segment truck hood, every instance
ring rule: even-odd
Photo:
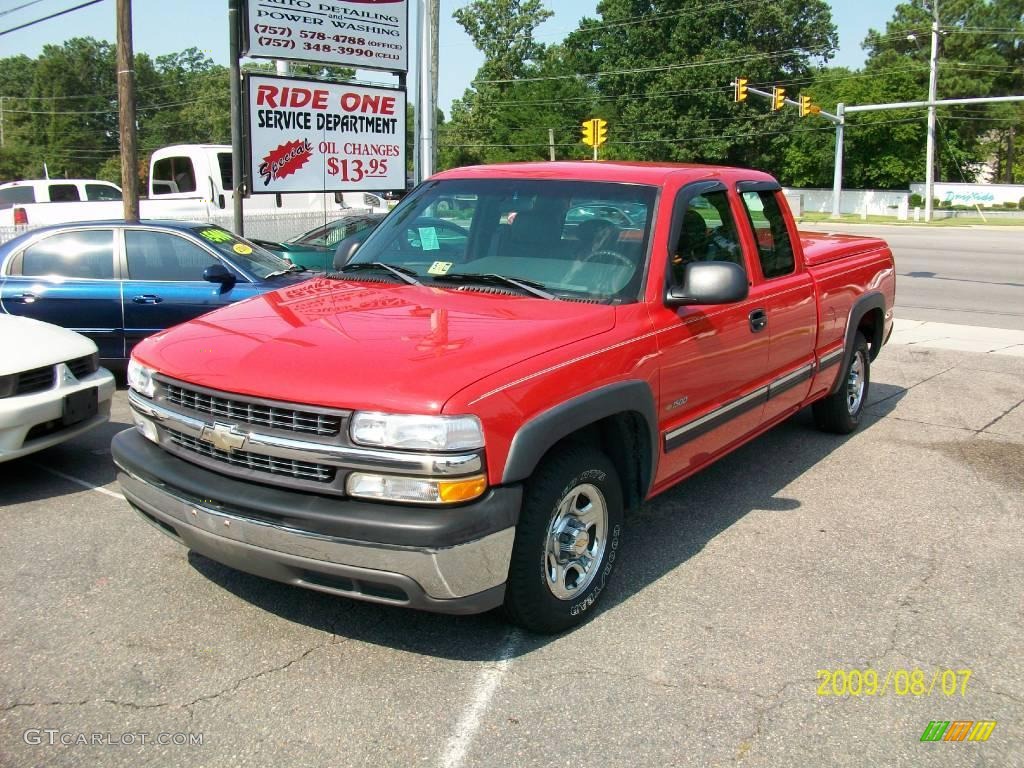
[[[169,376],[213,389],[269,399],[331,407],[429,413],[440,412],[446,401],[464,387],[521,361],[613,329],[616,315],[613,306],[507,295],[487,288],[466,290],[320,278],[287,287],[224,308],[146,339],[135,349],[134,358]]]

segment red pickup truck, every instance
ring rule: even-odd
[[[130,402],[137,428],[117,435],[112,448],[125,498],[142,516],[180,543],[223,564],[283,582],[369,601],[453,613],[479,612],[503,605],[512,620],[540,633],[564,630],[591,616],[612,572],[628,523],[623,515],[808,405],[823,429],[846,434],[858,426],[866,398],[870,365],[892,330],[895,279],[892,253],[881,239],[798,233],[778,183],[765,173],[732,168],[603,162],[517,164],[464,168],[439,174],[417,188],[384,220],[340,271],[230,306],[156,335],[136,347],[129,372]]]

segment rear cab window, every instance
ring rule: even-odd
[[[50,184],[48,186],[49,202],[80,202],[81,198],[77,184]]]
[[[753,232],[762,273],[767,280],[791,274],[795,271],[795,257],[786,221],[777,197],[780,192],[776,191],[760,190],[756,191],[741,191],[741,197],[748,215],[750,225]]]
[[[7,209],[16,205],[27,204],[31,204],[36,202],[34,190],[31,186],[25,185],[0,189],[0,209]]]
[[[118,201],[122,200],[122,194],[120,189],[113,185],[105,184],[87,184],[85,186],[86,198],[90,201]]]

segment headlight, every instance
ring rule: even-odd
[[[469,501],[480,497],[487,490],[487,482],[484,476],[445,480],[391,476],[354,472],[348,476],[346,487],[350,496],[360,498],[424,504],[450,504]]]
[[[127,379],[130,388],[138,393],[150,398],[154,397],[155,393],[155,383],[153,377],[155,371],[139,363],[133,358],[129,362],[127,373]]]
[[[443,451],[483,448],[484,442],[482,428],[479,420],[474,416],[433,416],[358,412],[353,415],[350,429],[351,439],[359,445],[406,449],[419,449]]]

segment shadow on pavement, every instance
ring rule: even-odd
[[[869,403],[875,404],[856,434],[846,437],[818,432],[808,408],[684,482],[647,503],[627,517],[620,562],[604,600],[604,610],[612,608],[686,562],[714,538],[755,509],[784,513],[801,508],[800,500],[776,494],[850,439],[869,429],[905,395],[905,388],[873,383]],[[497,660],[504,654],[521,656],[547,644],[552,638],[511,631],[499,611],[477,616],[448,616],[375,605],[335,597],[277,583],[230,569],[195,553],[189,553],[189,564],[210,580],[244,600],[285,619],[346,638],[425,655],[449,659],[478,661]]]

